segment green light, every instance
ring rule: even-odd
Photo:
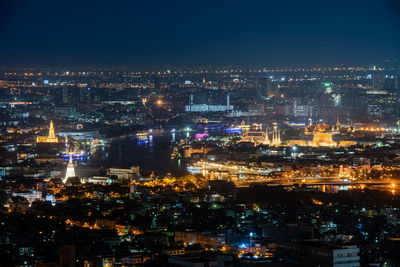
[[[331,82],[326,82],[325,81],[324,86],[327,87],[331,86]]]

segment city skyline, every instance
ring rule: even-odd
[[[400,266],[400,0],[274,1],[265,0],[141,1],[136,0],[96,1],[5,0],[0,2],[0,206],[0,266],[95,267],[133,266],[152,267],[215,266],[237,267],[258,266],[386,266]]]

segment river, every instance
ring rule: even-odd
[[[140,166],[141,170],[158,172],[160,174],[165,174],[169,172],[176,174],[181,174],[187,172],[186,167],[181,160],[171,159],[171,154],[173,147],[179,140],[188,136],[188,133],[166,133],[156,136],[149,136],[147,141],[138,140],[137,138],[127,138],[111,142],[111,144],[99,150],[91,159],[91,163],[95,165],[101,165],[107,168],[114,167],[128,168],[132,166]]]

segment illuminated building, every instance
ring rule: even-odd
[[[107,171],[107,176],[116,176],[120,182],[124,180],[128,180],[140,175],[140,168],[137,166],[130,166],[132,167],[128,169],[116,168],[109,168]]]
[[[94,184],[99,184],[104,186],[108,184],[111,184],[112,181],[113,180],[108,177],[100,176],[93,176],[88,179],[88,182]]]
[[[384,89],[385,83],[385,75],[382,73],[374,73],[372,79],[373,79],[372,84],[372,90],[375,92],[379,91],[383,91],[385,88]]]
[[[72,177],[76,177],[75,170],[72,158],[72,155],[70,155],[69,164],[68,162],[66,173],[64,179],[62,180],[64,184],[67,182],[68,178]]]
[[[272,81],[270,77],[262,77],[264,78],[260,78],[258,82],[258,95],[264,98],[266,97],[270,98],[279,96],[279,87],[278,83]]]
[[[239,124],[238,128],[241,128],[243,132],[249,131],[251,127],[251,126],[247,124],[243,121],[242,121],[240,125]]]
[[[197,104],[194,103],[194,95],[192,94],[189,95],[189,104],[185,106],[185,111],[188,112],[223,112],[233,110],[234,107],[230,104],[230,96],[229,92],[226,96],[226,104],[221,101],[216,101],[212,104],[207,101],[207,94],[203,93],[198,97],[200,98]]]
[[[13,191],[12,196],[18,196],[22,197],[26,199],[31,203],[38,199],[42,199],[42,192],[37,190],[28,190],[26,191],[20,191],[14,192]]]
[[[333,141],[332,136],[331,134],[322,132],[320,132],[314,134],[313,139],[311,142],[312,146],[316,147],[325,146],[330,147],[338,145]]]
[[[281,144],[280,131],[278,128],[277,124],[275,122],[273,125],[273,136],[272,140],[271,145],[275,146],[279,146]]]
[[[312,124],[312,121],[310,121],[310,123],[308,127],[304,129],[304,134],[309,135],[314,134],[320,132],[327,132],[329,126],[323,123],[322,123],[315,125]]]
[[[52,120],[51,120],[49,128],[49,131],[48,136],[38,136],[37,139],[37,143],[57,143],[59,142],[58,137],[55,136],[54,128]]]
[[[354,128],[352,124],[347,128],[343,128],[337,119],[336,125],[332,126],[331,131],[328,131],[329,126],[323,123],[313,126],[311,121],[309,126],[305,129],[304,134],[307,135],[313,135],[312,141],[298,140],[292,140],[288,142],[292,146],[296,145],[301,146],[326,147],[330,147],[343,146],[343,147],[352,146],[358,143],[354,141],[345,141],[335,142],[332,137],[335,134],[340,134],[343,130],[349,133],[354,132]]]
[[[243,136],[241,140],[241,142],[248,142],[263,143],[266,139],[266,133],[265,133],[261,131],[247,131]]]
[[[305,134],[313,134],[313,139],[310,143],[310,146],[318,147],[322,146],[327,147],[337,146],[337,143],[333,141],[332,136],[333,135],[326,130],[330,127],[329,126],[323,123],[315,125],[315,127],[313,127],[311,121],[310,124],[305,130]],[[336,127],[337,128],[333,127],[334,130],[338,129],[341,127],[339,122],[337,122]]]
[[[269,139],[269,135],[267,129],[265,132],[259,131],[246,131],[241,140],[243,142],[252,142],[266,145],[279,146],[281,143],[280,131],[276,123],[274,123],[272,135],[272,140]],[[244,128],[242,124],[242,129]]]
[[[340,123],[338,117],[337,120],[336,124],[332,126],[332,128],[330,132],[332,134],[342,134],[351,133],[355,132],[355,129],[353,125],[352,121],[351,121],[349,126],[347,127],[342,126]]]
[[[268,131],[266,130],[265,134],[265,138],[263,144],[268,145],[270,144],[269,136],[268,135]]]
[[[191,147],[185,148],[184,152],[184,156],[185,158],[189,158],[193,155],[191,154],[206,154],[213,149],[209,147],[203,147],[203,146],[199,148],[195,148]]]
[[[342,127],[339,121],[339,119],[337,116],[337,121],[335,125],[333,126],[332,127],[331,133],[332,132],[334,132],[339,133],[342,128]]]

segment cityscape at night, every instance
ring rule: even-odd
[[[400,266],[400,4],[397,0],[299,1],[290,0],[172,1],[101,0],[97,1],[4,0],[0,5],[0,266],[58,267],[143,266],[177,267],[320,266],[350,267],[365,266]]]

